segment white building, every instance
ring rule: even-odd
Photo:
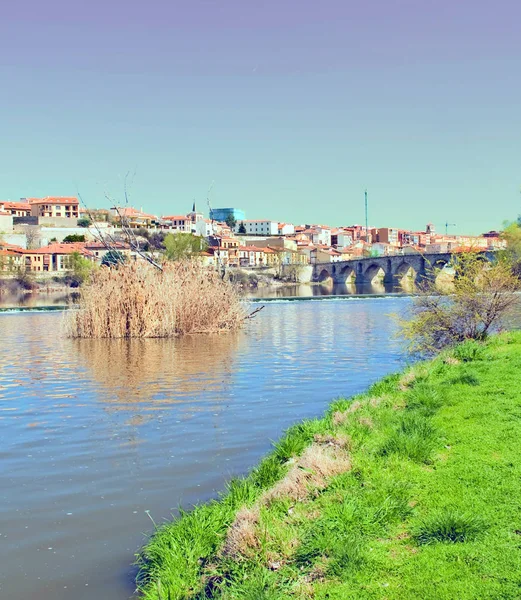
[[[331,229],[329,228],[317,226],[313,228],[312,236],[312,240],[313,244],[318,245],[331,246]]]
[[[204,219],[197,220],[194,226],[194,232],[198,235],[204,237],[208,237],[215,234],[214,233],[211,220],[202,218]]]
[[[281,223],[279,223],[278,228],[278,235],[284,236],[287,235],[292,235],[295,233],[295,229],[293,224]]]
[[[240,222],[243,223],[246,230],[246,235],[253,235],[276,236],[279,234],[279,226],[278,222],[273,221],[259,220],[246,220]],[[236,227],[237,232],[240,224],[239,222]]]
[[[346,248],[352,245],[353,242],[352,235],[347,233],[338,233],[337,238],[337,248],[340,249]]]

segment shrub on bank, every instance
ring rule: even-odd
[[[121,264],[115,268],[102,268],[94,274],[90,283],[82,288],[78,310],[71,311],[66,318],[66,332],[69,337],[88,338],[124,338],[169,337],[193,333],[207,333],[238,329],[244,321],[245,313],[238,295],[232,285],[221,280],[217,272],[206,268],[196,261],[165,264],[163,272],[144,262]]]
[[[448,286],[437,281],[435,268],[431,277],[425,280],[413,302],[409,313],[403,318],[398,319],[401,337],[407,341],[411,351],[423,354],[432,354],[469,340],[483,341],[492,333],[500,329],[505,320],[519,304],[518,292],[521,285],[519,278],[514,274],[511,262],[501,259],[492,264],[484,260],[480,254],[469,253],[460,255],[454,259],[454,279],[452,284]],[[461,351],[473,353],[477,347],[468,346]]]

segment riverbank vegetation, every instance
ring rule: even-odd
[[[143,261],[122,263],[113,268],[100,268],[92,275],[88,285],[82,287],[78,309],[66,314],[66,332],[69,337],[92,338],[127,338],[168,337],[196,333],[213,333],[237,329],[243,324],[246,317],[243,305],[234,287],[221,279],[215,270],[207,269],[198,261],[186,261],[164,264],[160,270]]]
[[[521,462],[516,441],[521,435],[521,334],[517,332],[488,338],[485,342],[468,341],[373,385],[366,394],[333,402],[323,419],[305,421],[291,428],[274,449],[247,477],[233,480],[221,498],[183,513],[173,522],[159,527],[139,557],[138,587],[145,600],[218,599],[358,599],[363,598],[451,600],[455,599],[519,598],[520,545]]]
[[[482,340],[502,326],[511,314],[520,304],[518,293],[521,286],[521,281],[513,266],[515,263],[507,257],[503,256],[491,264],[478,253],[464,253],[453,258],[453,275],[449,282],[438,277],[435,267],[419,288],[406,314],[398,319],[399,335],[408,342],[410,351],[431,354],[469,339]]]

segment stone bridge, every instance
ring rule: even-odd
[[[321,282],[329,280],[339,284],[354,283],[358,285],[370,285],[377,276],[383,276],[383,283],[396,285],[401,284],[406,277],[410,277],[415,283],[432,278],[435,270],[440,269],[451,262],[453,253],[424,254],[417,253],[413,254],[396,255],[380,257],[367,257],[331,263],[318,263],[313,266],[313,274],[312,281]],[[494,252],[482,252],[483,260],[493,260]]]

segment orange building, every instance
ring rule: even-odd
[[[34,198],[28,199],[31,209],[31,216],[36,217],[59,218],[79,219],[79,200],[75,197],[46,197],[42,199]]]

